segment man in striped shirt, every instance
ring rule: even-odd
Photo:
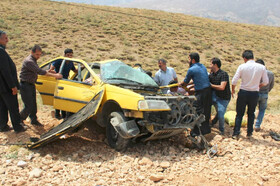
[[[59,79],[62,78],[62,75],[51,70],[47,70],[47,71],[42,69],[38,67],[37,61],[40,57],[42,53],[42,49],[39,45],[35,45],[32,49],[30,55],[23,61],[22,68],[20,74],[20,91],[22,99],[24,103],[24,109],[20,112],[20,116],[22,121],[26,119],[29,116],[31,120],[31,124],[34,125],[38,126],[42,126],[42,125],[37,119],[37,112],[36,93],[35,82],[37,81],[38,75],[45,75],[54,77]]]
[[[234,99],[235,89],[238,80],[241,79],[241,83],[236,105],[236,110],[237,114],[235,119],[235,123],[234,130],[232,138],[237,139],[240,133],[240,129],[242,120],[247,105],[248,108],[247,115],[248,115],[247,132],[247,137],[251,137],[253,132],[253,127],[255,116],[254,112],[257,105],[259,94],[259,87],[267,85],[269,81],[267,75],[266,68],[262,65],[257,63],[252,59],[254,59],[253,50],[245,50],[242,55],[242,57],[245,63],[240,65],[237,70],[232,80],[232,96]],[[262,78],[262,84],[260,82]]]

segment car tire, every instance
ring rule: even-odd
[[[111,119],[114,118],[118,120],[121,123],[127,120],[125,116],[124,116],[122,112],[111,112],[107,118],[106,132],[106,136],[108,141],[109,146],[113,148],[118,151],[125,151],[130,141],[130,139],[126,139],[120,136],[111,123]]]

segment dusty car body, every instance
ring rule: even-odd
[[[176,135],[187,129],[193,129],[195,125],[199,125],[205,120],[203,115],[198,116],[193,105],[195,98],[194,96],[172,96],[162,94],[159,87],[151,77],[144,73],[127,65],[117,59],[91,63],[87,64],[84,60],[61,57],[48,61],[40,67],[44,69],[49,69],[50,65],[54,60],[61,59],[62,63],[60,69],[61,73],[66,63],[73,62],[79,73],[70,73],[68,79],[56,79],[52,77],[44,76],[39,76],[35,86],[41,95],[44,104],[51,105],[56,109],[64,110],[64,111],[76,113],[92,100],[98,93],[100,98],[96,99],[95,110],[90,117],[94,123],[106,128],[106,135],[109,145],[116,150],[124,150],[132,139],[140,138],[145,141],[165,138]]]

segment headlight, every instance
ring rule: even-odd
[[[141,110],[170,110],[170,108],[166,102],[161,100],[142,100],[138,102],[138,109]]]

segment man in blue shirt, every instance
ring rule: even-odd
[[[68,79],[69,74],[70,70],[75,71],[73,72],[77,73],[77,70],[74,65],[73,62],[69,61],[65,61],[65,63],[64,65],[61,73],[64,79]],[[53,61],[50,69],[53,70],[54,70],[58,73],[59,71],[63,60],[62,59],[58,59],[54,61]],[[60,115],[60,110],[55,110],[55,117],[58,119],[65,119],[66,117],[66,112],[62,110]],[[65,49],[64,53],[64,57],[72,58],[73,56],[73,50],[71,49]]]
[[[189,56],[189,63],[190,67],[184,80],[181,84],[181,86],[185,86],[189,85],[191,80],[193,81],[195,90],[195,96],[197,100],[195,101],[194,105],[196,109],[197,114],[204,114],[205,116],[205,120],[201,125],[200,130],[202,134],[207,134],[211,132],[211,129],[209,123],[211,111],[211,103],[212,99],[211,92],[211,88],[209,80],[208,73],[206,67],[202,64],[200,62],[200,58],[198,53],[191,53]],[[191,136],[196,136],[200,134],[199,129],[200,128],[196,127],[191,131]]]

